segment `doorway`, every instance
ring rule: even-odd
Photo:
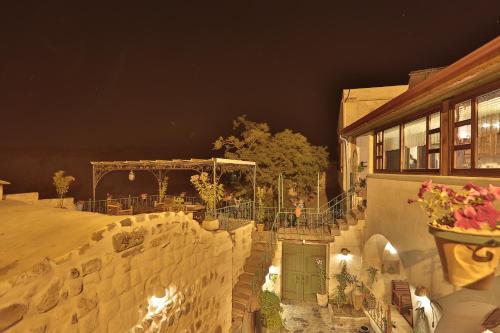
[[[319,276],[316,261],[316,259],[321,259],[326,269],[326,254],[327,248],[326,244],[318,244],[286,243],[284,242],[282,256],[283,256],[282,263],[283,274],[282,295],[283,299],[305,301],[312,301],[316,300],[316,295],[320,286]]]

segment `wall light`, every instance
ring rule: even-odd
[[[394,255],[398,253],[396,249],[392,246],[392,244],[388,242],[385,247],[385,251],[386,250],[390,252],[390,254]]]
[[[342,248],[339,255],[338,253],[338,256],[339,260],[344,261],[348,261],[350,260],[352,256],[350,252],[351,251],[346,248]]]
[[[132,169],[129,173],[128,177],[129,181],[134,181],[135,179],[135,175]]]

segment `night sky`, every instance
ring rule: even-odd
[[[313,144],[327,145],[332,155],[331,160],[336,160],[336,127],[341,89],[400,84],[407,84],[409,71],[448,65],[497,36],[500,31],[500,1],[344,1],[225,1],[185,1],[174,1],[95,2],[39,1],[28,5],[22,1],[3,1],[0,5],[0,152],[0,178],[14,183],[7,191],[22,190],[47,191],[43,186],[55,169],[64,168],[86,182],[77,185],[88,190],[89,159],[167,159],[211,156],[211,144],[217,136],[230,134],[232,119],[244,113],[252,120],[268,122],[276,130],[290,128],[306,135]]]

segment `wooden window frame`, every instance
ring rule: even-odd
[[[375,129],[374,134],[375,134],[374,147],[374,158],[375,164],[374,173],[389,174],[439,174],[442,163],[440,163],[440,168],[436,169],[429,169],[429,154],[434,153],[438,153],[442,154],[441,139],[440,142],[440,148],[429,149],[429,134],[440,132],[440,139],[442,135],[442,128],[441,119],[442,115],[440,106],[435,105],[425,109],[410,117],[407,117],[397,122],[394,122],[389,125]],[[425,169],[404,169],[404,156],[403,152],[404,146],[404,125],[422,118],[426,118],[426,154]],[[399,125],[400,147],[399,157],[400,165],[399,170],[387,170],[383,169],[383,145],[384,139],[383,132],[386,130]],[[429,130],[430,124],[430,115],[440,112],[440,120],[439,127],[431,130]],[[382,132],[382,142],[377,144],[377,133]],[[382,156],[377,155],[377,146],[382,145]],[[382,169],[377,168],[377,159],[382,158]]]
[[[476,165],[477,154],[478,114],[477,101],[479,97],[494,91],[500,89],[500,81],[496,81],[485,86],[473,90],[461,95],[455,97],[450,102],[449,113],[450,125],[449,127],[450,131],[449,135],[451,140],[449,141],[450,149],[449,159],[450,173],[452,175],[463,176],[481,176],[500,177],[500,168],[477,168]],[[467,169],[456,169],[454,163],[454,156],[456,150],[471,149],[471,167]],[[471,119],[455,123],[455,109],[456,105],[466,101],[471,100]],[[469,124],[471,125],[471,140],[470,144],[458,145],[455,144],[455,129],[458,127]]]

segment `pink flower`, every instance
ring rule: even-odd
[[[479,221],[477,221],[477,215],[476,211],[473,207],[469,206],[463,209],[459,209],[454,212],[455,221],[455,225],[456,227],[460,227],[466,229],[474,228],[475,229],[480,229],[481,225]]]
[[[488,193],[494,195],[494,197],[498,200],[500,200],[500,187],[497,187],[490,184],[488,187]]]
[[[433,189],[432,180],[430,179],[424,182],[423,182],[419,190],[418,195],[419,198],[423,198],[423,195],[427,192]]]
[[[496,210],[494,206],[489,202],[485,203],[486,204],[476,206],[477,216],[477,220],[483,222],[485,222],[489,224],[490,228],[495,229],[496,225],[500,220],[500,211]]]

